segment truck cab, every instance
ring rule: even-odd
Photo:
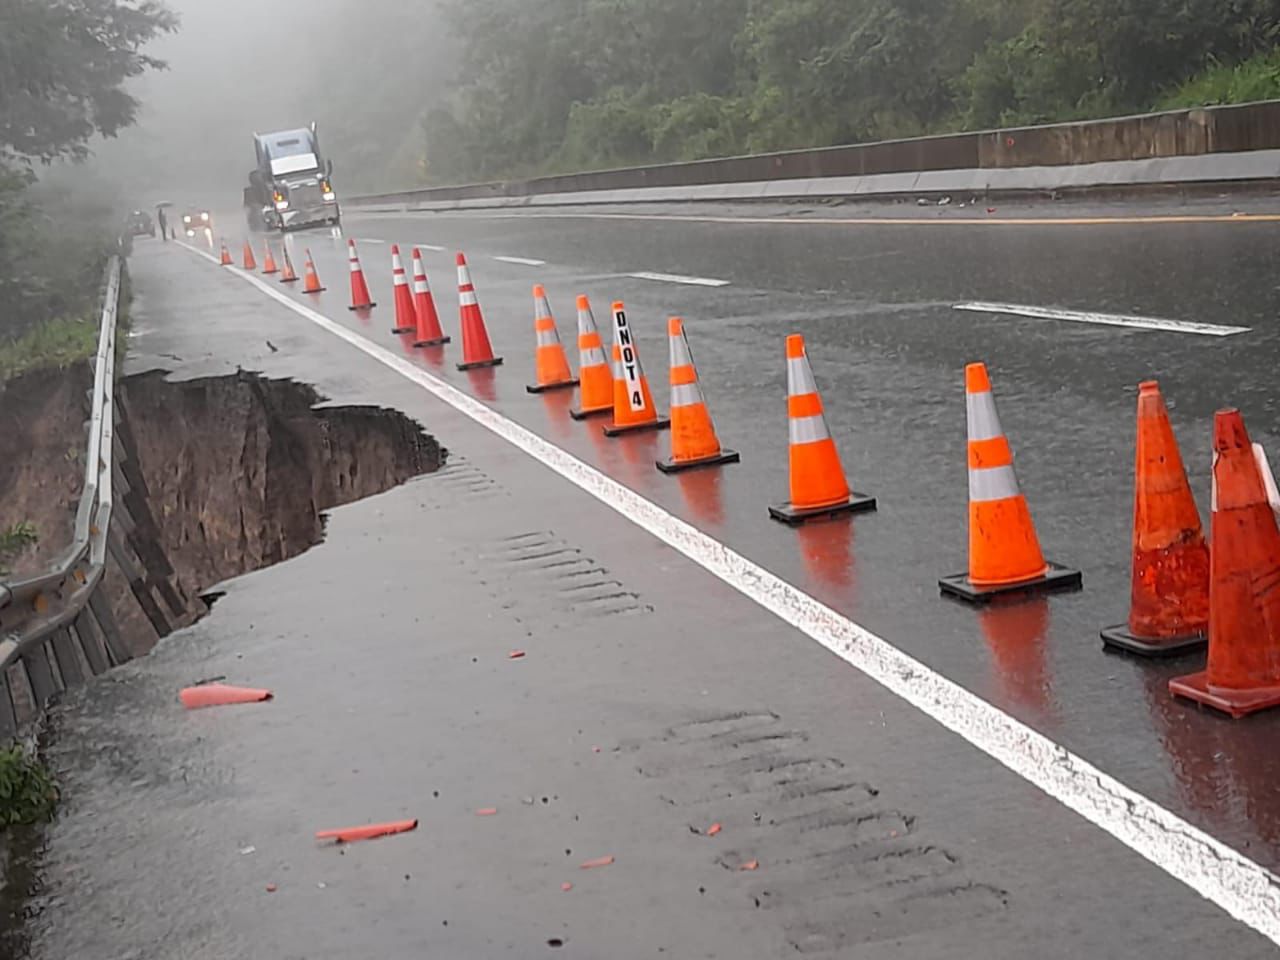
[[[254,136],[258,164],[249,176],[249,185],[244,191],[244,203],[250,224],[283,231],[318,225],[340,225],[341,212],[332,183],[332,162],[324,160],[320,154],[315,123],[309,127]]]

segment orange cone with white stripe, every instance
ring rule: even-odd
[[[253,250],[250,242],[246,240],[243,247],[242,258],[242,267],[246,270],[255,270],[257,265]]]
[[[295,271],[287,245],[282,248],[284,266],[280,282],[285,284],[297,282],[299,278]]]
[[[321,285],[309,247],[306,251],[306,257],[304,271],[304,293],[318,293],[323,292],[326,288]]]
[[[612,306],[614,407],[612,422],[603,428],[604,435],[611,437],[633,432],[668,428],[670,420],[658,414],[647,379],[642,368],[637,346],[633,338],[623,302],[614,302]]]
[[[459,296],[461,335],[464,361],[456,365],[459,371],[501,365],[504,358],[494,355],[465,255],[460,252],[456,257]]]
[[[1106,646],[1145,656],[1172,656],[1203,647],[1207,641],[1209,605],[1209,551],[1202,532],[1201,521],[1159,385],[1154,381],[1145,381],[1138,386],[1130,604],[1128,622],[1100,631]]]
[[[535,317],[534,321],[535,339],[535,362],[536,384],[525,386],[529,393],[540,393],[545,391],[570,388],[578,385],[578,380],[573,377],[544,288],[540,283],[533,287]]]
[[[966,366],[966,400],[968,436],[969,510],[969,571],[939,580],[943,593],[974,603],[986,602],[1003,593],[1032,592],[1081,587],[1082,573],[1045,561],[1025,497],[1021,494],[1013,467],[1013,452],[1000,424],[986,367],[980,362]]]
[[[279,269],[274,259],[270,243],[269,241],[264,240],[264,257],[262,271],[263,275],[272,275],[278,273]]]
[[[665,473],[738,462],[739,454],[721,447],[703,396],[681,318],[671,317],[668,322],[671,403],[671,457],[656,463],[658,469]]]
[[[809,520],[876,509],[876,498],[851,491],[825,419],[824,409],[808,359],[803,338],[799,335],[788,335],[786,342],[789,438],[790,500],[782,504],[769,506],[769,513],[774,519],[793,525]]]
[[[231,255],[224,239],[221,242],[221,247],[220,266],[233,266],[233,261]]]
[[[416,332],[417,321],[415,308],[407,274],[403,264],[398,244],[393,244],[391,248],[393,276],[393,283],[395,318],[391,333],[398,334]]]
[[[570,416],[576,420],[583,420],[589,417],[613,412],[613,380],[611,367],[605,355],[600,335],[587,296],[579,294],[577,302],[580,394],[578,407],[570,410]]]
[[[443,333],[420,251],[416,246],[412,252],[413,280],[412,286],[415,312],[417,321],[415,347],[426,347],[450,343],[450,337]]]
[[[348,243],[349,251],[349,262],[351,289],[351,299],[350,310],[357,310],[375,307],[376,303],[372,301],[359,259],[354,239],[349,239]]]

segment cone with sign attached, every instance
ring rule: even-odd
[[[413,280],[412,288],[417,325],[414,347],[429,347],[450,343],[450,338],[443,333],[420,251],[415,247],[412,252]]]
[[[376,303],[372,301],[359,259],[354,239],[348,239],[351,292],[351,303],[348,308],[352,311],[376,307]]]
[[[306,251],[306,257],[304,269],[304,293],[318,293],[323,292],[326,288],[321,285],[314,263],[311,252],[308,247]]]
[[[475,289],[464,254],[458,253],[456,257],[458,280],[461,334],[463,351],[463,361],[455,366],[460,370],[465,370],[502,365],[503,357],[495,356],[489,339]]]
[[[1211,526],[1208,646],[1206,670],[1170,680],[1170,692],[1238,717],[1280,704],[1280,530],[1268,500],[1264,480],[1239,410],[1221,410],[1215,415],[1213,476],[1215,493]]]
[[[244,244],[242,254],[242,267],[246,270],[255,270],[257,266],[256,261],[252,247],[248,240]]]
[[[282,249],[283,259],[283,267],[280,282],[285,284],[298,282],[299,278],[295,271],[287,245]]]
[[[270,242],[264,240],[264,257],[262,271],[263,275],[272,275],[279,272],[279,268],[274,259]]]
[[[606,358],[601,339],[587,296],[579,294],[577,301],[580,394],[578,407],[570,410],[570,416],[576,420],[583,420],[589,417],[612,413],[614,401],[614,388],[612,370]]]
[[[670,427],[670,420],[658,414],[629,324],[623,302],[614,302],[612,306],[613,343],[612,348],[614,399],[612,422],[603,428],[604,435],[612,437],[639,431],[662,429]]]
[[[1137,416],[1130,611],[1127,623],[1105,629],[1100,633],[1106,646],[1146,656],[1171,656],[1199,648],[1206,644],[1209,608],[1209,553],[1202,531],[1200,518],[1159,386],[1154,380],[1139,385]]]
[[[578,385],[578,380],[573,377],[544,288],[539,284],[533,287],[534,306],[535,358],[536,383],[525,387],[531,393],[571,388]]]
[[[681,318],[671,317],[668,322],[669,352],[670,357],[671,457],[656,462],[658,469],[665,473],[738,462],[740,458],[738,453],[721,447],[702,393]]]
[[[408,277],[402,261],[399,246],[394,244],[391,248],[393,276],[393,283],[395,318],[391,333],[400,334],[415,332],[417,327],[417,319]]]
[[[233,266],[233,261],[225,240],[221,240],[220,266]]]
[[[1025,497],[1021,494],[1014,471],[1012,449],[1001,428],[986,367],[981,362],[966,366],[966,401],[968,433],[969,519],[969,567],[966,573],[943,578],[938,582],[943,593],[973,603],[986,603],[1003,594],[1079,588],[1082,584],[1081,572],[1045,561]]]
[[[769,514],[775,519],[792,525],[846,513],[875,510],[876,498],[851,491],[825,419],[824,409],[808,359],[802,335],[789,335],[786,342],[789,438],[790,501],[769,506]]]

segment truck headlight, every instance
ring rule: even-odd
[[[322,193],[323,200],[330,202],[336,200],[336,195],[332,190]]]
[[[275,202],[275,209],[278,211],[283,211],[288,209],[289,205],[289,200],[279,200]]]
[[[190,215],[184,215],[183,218],[184,223],[188,224],[192,221]]]
[[[209,221],[210,218],[208,212],[202,212],[201,215],[201,220],[205,222]]]

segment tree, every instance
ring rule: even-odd
[[[89,154],[89,143],[95,135],[111,137],[134,122],[139,102],[123,89],[126,81],[150,69],[163,69],[165,63],[142,52],[142,47],[160,33],[175,30],[177,18],[157,0],[0,0],[0,162],[48,163],[60,158],[83,159]]]

